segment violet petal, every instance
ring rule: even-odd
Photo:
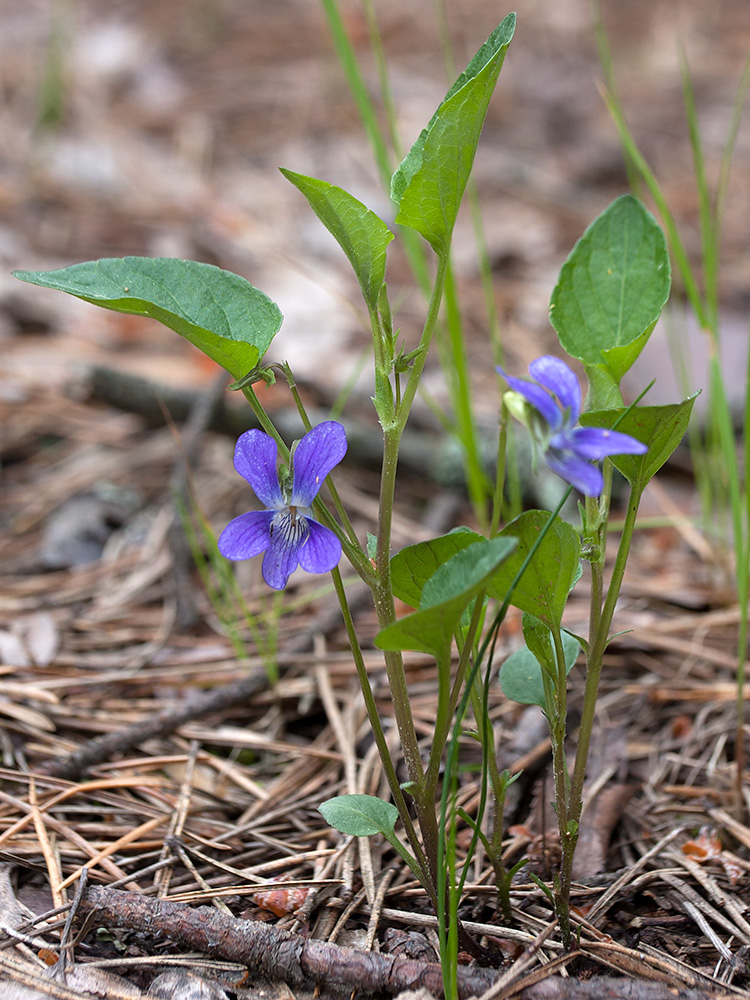
[[[562,412],[549,393],[538,385],[506,374],[499,366],[496,370],[505,378],[512,390],[520,394],[536,409],[551,428],[555,430],[562,425]]]
[[[262,574],[265,581],[272,589],[283,590],[291,574],[297,568],[299,551],[307,535],[307,521],[304,517],[294,516],[286,509],[274,515],[270,529],[270,544],[263,559]]]
[[[550,469],[585,495],[590,496],[599,496],[603,488],[603,476],[601,471],[598,467],[583,459],[571,451],[560,451],[551,447],[545,454],[545,460]]]
[[[326,421],[313,428],[301,439],[294,452],[293,462],[294,472],[294,483],[292,493],[292,505],[309,507],[319,491],[327,475],[343,458],[347,449],[346,433],[343,426],[335,421]]]
[[[217,543],[220,552],[228,559],[236,561],[249,558],[259,554],[267,549],[271,542],[270,525],[274,515],[274,511],[256,511],[240,515],[231,521],[222,532]]]
[[[584,427],[577,427],[570,431],[567,436],[569,444],[580,457],[592,460],[598,460],[611,455],[628,454],[643,454],[648,450],[646,446],[631,436],[604,428]]]
[[[307,519],[308,535],[298,552],[299,565],[309,573],[326,573],[333,569],[340,560],[342,552],[341,542],[331,530],[311,519]]]
[[[553,356],[543,356],[530,363],[529,372],[535,380],[555,394],[564,408],[569,411],[568,423],[573,426],[578,420],[581,407],[581,395],[580,386],[577,378],[571,369],[561,360]]]
[[[235,469],[250,484],[259,500],[266,508],[277,509],[284,505],[278,480],[277,467],[277,445],[271,437],[260,430],[252,429],[242,434],[236,444],[234,460]]]

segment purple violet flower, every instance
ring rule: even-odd
[[[218,539],[219,550],[227,558],[235,561],[249,558],[264,552],[262,575],[267,585],[276,590],[284,589],[292,572],[299,566],[309,573],[326,573],[339,563],[342,551],[341,543],[333,531],[312,519],[311,506],[326,477],[345,455],[347,444],[344,427],[336,421],[326,421],[311,430],[293,447],[291,469],[277,474],[277,446],[273,438],[259,430],[250,430],[240,435],[235,450],[234,463],[236,471],[247,480],[266,509],[242,514],[230,522]]]
[[[530,363],[529,370],[534,382],[508,375],[498,366],[497,371],[505,378],[512,390],[521,395],[542,419],[534,424],[542,439],[545,460],[550,469],[587,496],[598,496],[603,488],[603,476],[600,468],[592,463],[610,455],[646,453],[648,447],[629,435],[603,428],[577,426],[581,408],[581,390],[575,374],[562,360],[552,356],[543,356]]]

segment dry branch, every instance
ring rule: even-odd
[[[519,993],[507,994],[508,1000],[511,996],[523,998],[523,1000],[727,1000],[737,995],[721,991],[710,991],[691,989],[681,989],[677,986],[634,979],[597,976],[587,980],[571,977],[553,976]]]
[[[369,992],[396,994],[404,990],[425,988],[436,997],[443,996],[441,968],[436,964],[338,946],[283,930],[268,924],[229,917],[210,907],[191,907],[185,904],[156,899],[118,890],[94,887],[88,889],[78,909],[83,916],[93,912],[99,924],[111,928],[123,928],[168,938],[180,946],[201,951],[214,957],[239,962],[271,978],[299,984],[312,980],[354,988]],[[495,970],[473,967],[458,969],[459,994],[463,997],[483,993],[498,975]]]
[[[443,997],[440,965],[338,946],[289,932],[268,924],[231,918],[210,907],[196,907],[107,888],[89,887],[78,907],[81,915],[93,914],[96,922],[109,928],[122,928],[169,939],[179,946],[199,950],[209,955],[242,964],[273,979],[297,985],[311,981],[359,989],[364,992],[396,994],[403,991],[425,989],[435,997]],[[553,975],[520,991],[518,985],[502,992],[496,1000],[518,997],[522,1000],[725,1000],[747,993],[734,990],[681,988],[678,982],[663,983],[625,977],[596,976],[587,980]],[[479,967],[458,967],[459,996],[483,995],[498,977],[497,971]]]

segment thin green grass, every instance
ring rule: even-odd
[[[740,611],[737,644],[737,723],[735,747],[737,808],[742,808],[741,785],[744,762],[744,688],[750,592],[750,494],[747,477],[750,461],[750,357],[748,361],[743,419],[744,447],[741,462],[721,363],[720,270],[722,226],[737,135],[750,81],[750,58],[746,61],[732,105],[730,121],[720,159],[716,184],[712,188],[704,152],[693,80],[684,48],[680,50],[680,67],[685,115],[693,163],[698,210],[701,252],[699,269],[692,264],[677,224],[660,183],[641,152],[626,121],[623,106],[617,90],[612,57],[598,4],[594,4],[596,36],[607,87],[605,98],[619,136],[635,191],[647,189],[665,228],[676,270],[682,281],[685,296],[708,342],[709,354],[707,423],[703,434],[692,428],[690,438],[696,480],[702,506],[704,531],[724,555],[733,579]],[[684,361],[677,365],[678,374],[690,369]]]
[[[248,633],[257,653],[260,657],[271,685],[275,685],[279,679],[278,656],[278,625],[282,611],[281,594],[271,596],[269,611],[260,617],[252,613],[244,598],[231,566],[218,550],[216,536],[192,495],[188,505],[178,502],[178,510],[189,547],[207,597],[232,644],[238,660],[248,660],[250,655],[246,637]]]

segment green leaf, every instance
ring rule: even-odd
[[[277,305],[262,292],[238,275],[204,263],[172,258],[125,257],[100,259],[52,271],[15,271],[14,276],[26,282],[63,291],[89,302],[119,312],[155,318],[185,338],[238,379],[246,375],[264,355],[281,326],[283,317]]]
[[[542,669],[539,661],[528,647],[522,647],[505,660],[501,668],[499,679],[502,690],[506,697],[520,704],[534,704],[546,709]],[[566,633],[562,633],[562,642],[567,676],[575,663],[579,652],[579,645],[576,639]]]
[[[535,616],[528,613],[523,613],[522,620],[522,629],[526,646],[544,670],[552,676],[554,672],[555,655],[551,631]]]
[[[420,609],[386,627],[376,636],[375,645],[384,650],[416,650],[429,653],[441,662],[448,654],[452,644],[454,633],[458,627],[463,613],[473,599],[486,587],[499,566],[515,548],[515,539],[498,537],[492,539],[479,541],[462,550],[440,566],[423,588]]]
[[[584,426],[612,428],[617,422],[616,431],[628,434],[647,445],[648,451],[642,455],[629,455],[611,456],[612,462],[636,491],[641,491],[672,454],[686,432],[694,403],[699,393],[695,392],[680,403],[643,407],[633,407],[623,416],[623,409],[584,412],[579,421]]]
[[[350,261],[366,301],[371,310],[377,309],[379,295],[385,279],[386,249],[395,236],[379,217],[353,196],[341,188],[321,180],[306,176],[281,168],[282,174],[301,191],[320,220],[337,241]]]
[[[550,302],[550,320],[565,351],[587,365],[601,365],[608,371],[617,385],[643,348],[659,317],[669,294],[671,280],[669,258],[664,234],[653,216],[632,195],[624,195],[613,202],[589,227],[577,243],[563,266]]]
[[[479,50],[448,92],[427,127],[420,135],[392,177],[390,195],[398,207],[396,222],[417,230],[439,255],[447,252],[461,201],[471,170],[486,112],[515,29],[516,14],[510,13]]]
[[[481,540],[482,536],[465,527],[459,527],[445,535],[407,547],[399,551],[390,561],[391,578],[394,595],[400,600],[414,608],[419,608],[425,583],[431,578],[439,567],[459,551]]]
[[[613,409],[623,405],[623,398],[619,383],[603,365],[592,365],[586,364],[585,369],[588,385],[588,391],[585,406],[586,410]]]
[[[351,836],[366,837],[380,833],[389,838],[393,835],[395,824],[398,818],[398,810],[393,804],[372,796],[361,794],[349,794],[325,800],[319,807],[320,812],[331,827]]]
[[[570,590],[579,574],[580,540],[572,526],[556,517],[545,535],[539,548],[513,591],[511,605],[538,618],[549,628],[558,630]],[[518,571],[551,515],[547,511],[533,510],[525,512],[508,524],[497,537],[518,538],[518,546],[495,574],[488,589],[489,596],[503,601]]]
[[[396,836],[394,828],[399,812],[393,804],[369,795],[351,794],[329,799],[320,805],[319,810],[328,823],[334,828],[350,836],[367,837],[379,833],[383,835],[406,863],[411,870],[426,887],[429,883],[429,878],[415,858]]]

